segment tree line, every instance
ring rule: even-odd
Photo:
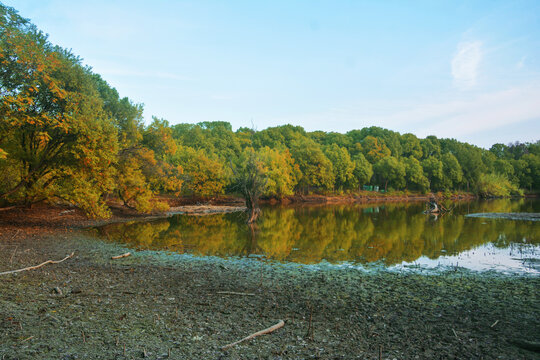
[[[233,129],[229,123],[219,121],[171,125],[167,120],[154,117],[149,125],[144,124],[142,105],[122,96],[100,76],[69,51],[50,43],[45,34],[11,8],[0,4],[0,204],[27,204],[47,200],[68,202],[81,208],[92,217],[105,217],[111,214],[106,202],[113,198],[141,212],[164,210],[168,206],[155,198],[157,194],[191,195],[205,197],[239,192],[246,180],[245,172],[255,173],[262,196],[281,198],[300,193],[340,193],[357,191],[367,184],[377,185],[386,190],[439,191],[474,191],[482,196],[520,194],[522,190],[537,191],[540,186],[540,143],[495,144],[488,150],[452,139],[440,139],[432,135],[421,139],[412,134],[403,134],[378,127],[370,127],[343,133],[318,131],[309,132],[299,126],[283,125],[258,131],[248,128]]]

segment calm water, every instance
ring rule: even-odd
[[[422,203],[304,206],[290,207],[265,207],[255,229],[250,229],[245,223],[245,215],[240,213],[195,216],[177,215],[159,221],[114,224],[94,229],[99,237],[140,249],[165,250],[202,256],[258,256],[280,261],[313,264],[321,262],[373,265],[392,267],[414,267],[458,266],[476,270],[492,269],[507,272],[524,272],[540,274],[540,222],[470,218],[463,216],[469,213],[486,212],[540,212],[540,201],[527,199],[450,203],[446,206],[456,206],[452,213],[438,218],[421,213],[426,206]]]

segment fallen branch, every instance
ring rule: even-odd
[[[48,264],[57,264],[62,262],[74,256],[74,252],[62,259],[57,261],[52,260],[48,260],[38,265],[24,268],[22,269],[14,270],[3,272],[0,273],[0,275],[3,275],[16,273],[24,271],[33,270],[37,269],[44,266]]]
[[[218,291],[217,294],[230,295],[248,296],[255,296],[255,294],[251,293],[231,292],[233,291]]]
[[[222,350],[226,350],[240,343],[254,338],[258,336],[270,333],[284,326],[284,321],[280,320],[278,323],[268,328],[255,333],[233,343],[226,345],[222,347]]]
[[[115,260],[118,259],[127,257],[131,255],[131,252],[129,252],[116,256],[111,257],[111,259]]]
[[[16,206],[10,206],[8,207],[0,208],[0,211],[6,211],[16,208]]]
[[[33,338],[35,337],[33,336],[29,336],[31,337],[26,338],[21,341],[23,343],[27,341],[32,339]]]

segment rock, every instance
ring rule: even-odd
[[[59,287],[55,287],[52,289],[52,293],[59,295],[63,295],[63,294],[60,288]]]

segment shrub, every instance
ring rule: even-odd
[[[477,183],[476,189],[476,193],[481,197],[487,198],[492,197],[505,197],[513,195],[522,195],[523,193],[516,185],[510,182],[506,176],[501,174],[491,173],[493,174],[482,174],[479,179]]]

